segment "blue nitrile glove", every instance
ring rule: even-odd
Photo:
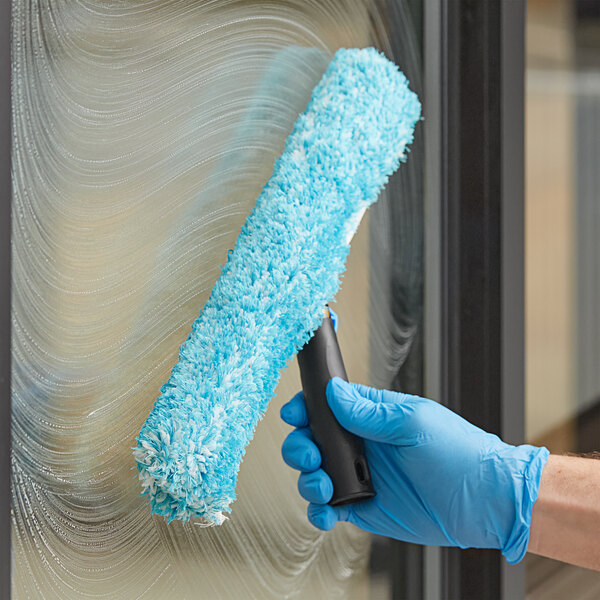
[[[337,314],[331,307],[332,306],[328,306],[328,311],[329,309],[330,316],[334,330],[334,331],[337,335],[338,330],[339,318]]]
[[[343,427],[364,439],[376,497],[362,503],[340,507],[328,506],[334,490],[330,478],[320,467],[320,453],[311,436],[303,394],[299,393],[281,409],[282,420],[298,428],[290,433],[283,444],[282,453],[286,463],[301,472],[298,483],[300,494],[309,501],[308,518],[318,529],[331,530],[338,521],[347,521],[370,532],[418,544],[501,549],[509,563],[514,564],[522,559],[527,549],[533,504],[537,498],[542,470],[549,456],[548,449],[528,445],[510,446],[496,436],[485,432],[436,402],[418,397],[349,383],[334,377],[327,386],[327,398],[332,411]]]

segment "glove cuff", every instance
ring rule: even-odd
[[[532,514],[533,508],[538,496],[542,472],[550,454],[547,448],[524,445],[516,447],[520,459],[528,463],[519,479],[520,485],[516,486],[515,493],[515,523],[507,541],[502,549],[502,553],[509,564],[515,564],[521,561],[525,555],[528,547]]]

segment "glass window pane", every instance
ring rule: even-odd
[[[177,352],[199,312],[298,115],[336,48],[375,45],[394,55],[392,37],[402,35],[411,51],[395,60],[418,79],[419,43],[410,12],[401,7],[391,17],[382,4],[355,0],[316,2],[202,2],[166,0],[135,2],[14,0],[13,81],[13,512],[14,598],[345,598],[390,597],[389,570],[369,567],[371,537],[348,525],[324,536],[308,524],[294,474],[280,459],[280,445],[288,430],[278,417],[279,406],[300,388],[296,364],[290,365],[243,461],[232,517],[220,528],[210,529],[152,518],[138,487],[131,451],[135,438],[177,356]],[[403,173],[358,231],[336,306],[341,318],[340,340],[350,378],[367,383],[391,385],[420,331],[421,291],[421,156],[417,148]],[[398,294],[406,301],[399,310],[393,308]],[[417,356],[412,371],[419,374],[421,361]],[[405,249],[397,243],[404,226]]]

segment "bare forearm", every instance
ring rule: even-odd
[[[600,460],[586,458],[551,455],[543,471],[538,498],[533,509],[528,551],[534,553],[591,569],[600,570]]]

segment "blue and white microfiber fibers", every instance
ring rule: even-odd
[[[420,104],[400,70],[374,49],[339,49],[310,98],[305,112],[299,116],[269,179],[250,214],[202,312],[180,350],[179,360],[142,428],[134,451],[144,495],[148,495],[153,513],[184,521],[197,517],[205,524],[222,524],[235,498],[237,476],[245,449],[276,388],[282,369],[310,338],[322,320],[323,306],[334,298],[339,286],[351,239],[366,208],[375,201],[390,176],[404,159],[420,114]]]

